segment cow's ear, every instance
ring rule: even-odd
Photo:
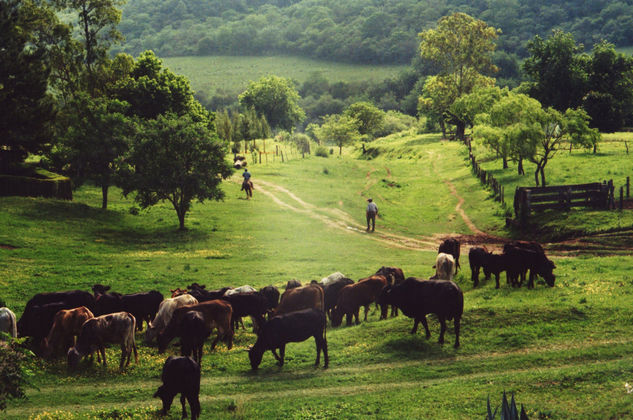
[[[104,289],[106,291],[110,290],[112,288],[109,286],[105,286]]]

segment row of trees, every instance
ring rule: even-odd
[[[50,168],[71,176],[76,186],[89,179],[102,189],[102,207],[107,208],[109,187],[118,184],[126,195],[132,193],[140,206],[145,208],[164,200],[172,204],[178,216],[180,228],[185,229],[185,217],[193,200],[220,199],[224,196],[219,183],[232,172],[225,160],[225,148],[217,136],[213,116],[195,100],[188,80],[167,70],[152,52],[144,52],[136,60],[127,54],[109,55],[110,46],[122,38],[116,27],[120,18],[120,0],[57,0],[51,3],[26,0],[9,0],[0,4],[0,24],[3,42],[0,78],[0,101],[3,111],[0,122],[0,159],[4,170],[9,171],[20,164],[27,154],[39,154]],[[62,23],[56,13],[74,16],[74,26]]]
[[[460,11],[485,21],[502,31],[498,42],[500,50],[522,57],[527,56],[526,43],[536,35],[546,36],[554,27],[573,34],[584,45],[592,45],[602,39],[621,45],[633,45],[633,5],[627,1],[593,0],[534,0],[529,2],[516,0],[484,0],[480,1],[444,0],[427,1],[407,0],[378,1],[295,0],[289,1],[267,0],[165,0],[158,2],[150,0],[129,0],[125,7],[121,28],[128,40],[122,48],[128,53],[137,54],[148,47],[163,55],[246,55],[291,54],[332,60],[365,63],[408,63],[415,54],[418,32],[432,27],[440,17]]]

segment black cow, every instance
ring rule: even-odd
[[[24,311],[20,319],[17,323],[18,335],[22,337],[27,336],[42,338],[46,336],[52,324],[55,313],[52,313],[52,309],[47,309],[43,315],[41,312],[43,307],[50,304],[59,304],[57,310],[64,309],[72,309],[77,307],[84,306],[93,311],[95,304],[95,298],[88,292],[77,290],[72,291],[44,293],[39,293],[32,297],[27,303]],[[34,307],[41,308],[34,311]]]
[[[232,324],[235,332],[237,329],[237,324],[243,316],[250,316],[253,320],[255,329],[260,327],[264,320],[264,316],[267,311],[267,299],[260,292],[252,292],[248,293],[241,293],[230,295],[226,295],[221,298],[231,304],[233,310],[232,317]]]
[[[181,355],[186,356],[192,356],[195,361],[200,364],[202,358],[204,341],[209,337],[211,331],[206,325],[203,315],[197,311],[190,311],[185,314],[181,322],[179,332],[181,340]]]
[[[163,295],[157,291],[153,291],[129,294],[124,295],[114,292],[108,292],[111,286],[106,286],[99,284],[95,284],[92,288],[95,295],[95,316],[119,312],[129,312],[134,316],[137,322],[135,327],[141,332],[143,328],[143,320],[149,324],[156,314],[159,306],[163,299]]]
[[[415,333],[420,322],[424,326],[427,339],[431,337],[426,318],[426,314],[433,313],[437,315],[441,326],[439,341],[440,345],[444,343],[444,336],[446,329],[446,321],[453,319],[456,337],[454,347],[458,348],[460,344],[459,339],[460,323],[463,312],[463,293],[457,284],[453,281],[433,280],[421,280],[413,277],[409,277],[399,285],[387,286],[383,289],[378,299],[379,303],[396,305],[405,315],[414,319],[414,324],[411,334]]]
[[[280,293],[277,287],[270,285],[258,290],[262,295],[266,297],[267,301],[266,307],[268,313],[269,312],[276,308],[279,302]]]
[[[337,303],[340,291],[346,286],[354,283],[354,281],[348,278],[341,278],[330,283],[326,286],[323,287],[324,291],[324,309],[326,313],[331,318],[331,313]]]
[[[315,338],[317,350],[317,355],[315,366],[319,366],[321,350],[324,355],[324,367],[327,368],[329,362],[326,335],[326,315],[319,309],[305,309],[274,316],[268,321],[264,323],[258,334],[257,342],[249,350],[249,358],[252,369],[256,370],[260,364],[265,351],[270,350],[278,361],[279,367],[284,365],[285,345],[290,342],[301,342],[311,337]],[[275,352],[279,348],[279,355]]]
[[[374,274],[379,275],[383,275],[387,279],[388,283],[392,285],[402,283],[405,279],[404,274],[402,269],[395,267],[389,267],[383,266]],[[392,306],[391,316],[393,317],[398,315],[398,311],[396,306]]]
[[[157,397],[161,399],[163,404],[161,414],[166,416],[169,411],[174,398],[179,392],[181,395],[180,399],[182,406],[182,417],[187,418],[185,400],[188,400],[191,411],[191,419],[194,420],[198,418],[201,410],[199,401],[200,381],[201,376],[200,365],[190,357],[184,357],[170,356],[164,364],[161,378],[163,383],[154,394],[155,399]]]
[[[487,258],[490,253],[484,248],[478,247],[472,247],[469,251],[468,258],[469,256],[469,263],[471,271],[471,279],[473,282],[473,286],[477,287],[479,283],[479,273],[481,268],[483,268],[486,280],[490,279],[486,268]]]
[[[520,286],[525,279],[527,271],[529,270],[528,288],[534,288],[534,280],[538,274],[542,276],[550,287],[553,287],[555,283],[555,276],[552,269],[557,268],[552,261],[547,258],[541,245],[535,242],[527,242],[515,241],[504,245],[503,251],[506,256],[507,272],[508,281],[514,286]]]
[[[452,255],[455,261],[456,266],[455,273],[460,267],[459,261],[460,251],[460,241],[454,238],[448,238],[441,243],[438,250],[438,254],[440,253],[444,253]]]
[[[224,287],[220,289],[214,290],[206,290],[205,286],[194,283],[186,287],[188,288],[189,294],[196,298],[200,303],[203,302],[217,299],[221,299],[227,291],[231,289],[231,287]]]
[[[293,279],[288,281],[285,287],[285,290],[287,290],[300,287],[302,286],[300,281],[296,280],[297,279]]]

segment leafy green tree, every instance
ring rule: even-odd
[[[385,113],[369,102],[357,102],[352,104],[345,110],[345,114],[356,119],[359,123],[359,127],[358,131],[362,135],[372,136],[377,130],[379,130],[384,122]]]
[[[124,175],[122,185],[124,195],[136,192],[135,199],[143,209],[164,201],[169,201],[177,213],[180,231],[185,229],[185,219],[193,200],[203,201],[212,199],[220,200],[225,196],[220,186],[221,181],[232,175],[232,170],[226,160],[224,148],[211,126],[211,121],[198,121],[187,114],[181,116],[169,113],[147,121],[134,142],[126,161],[127,167],[122,171]]]
[[[591,118],[591,125],[603,132],[614,132],[631,123],[633,112],[633,57],[617,52],[614,45],[604,41],[594,45],[588,65],[587,93],[582,97],[582,105]]]
[[[62,43],[68,39],[68,29],[58,21],[52,10],[43,3],[27,0],[9,0],[0,2],[0,110],[0,171],[7,171],[9,167],[18,162],[22,162],[29,153],[43,153],[50,145],[55,112],[54,101],[48,90],[48,79],[51,71],[50,50],[57,42]]]
[[[522,90],[539,101],[544,107],[552,107],[560,111],[580,106],[586,89],[587,77],[587,66],[588,56],[581,54],[584,46],[576,44],[572,34],[557,30],[552,33],[545,41],[538,34],[526,45],[530,55],[523,64],[523,68],[530,81],[527,85],[523,86]]]
[[[323,118],[323,123],[315,132],[321,143],[332,142],[336,144],[339,148],[339,155],[341,155],[343,146],[357,140],[360,136],[359,131],[359,121],[356,119],[347,115],[329,115]]]
[[[68,105],[64,112],[60,114],[60,126],[68,127],[66,131],[60,134],[61,138],[50,154],[49,159],[52,166],[71,176],[75,187],[82,185],[85,181],[89,180],[102,189],[102,208],[107,209],[109,187],[115,184],[117,171],[120,166],[129,147],[130,142],[135,133],[136,126],[134,121],[126,115],[129,104],[115,99],[108,99],[104,97],[93,98],[85,93],[76,95]]]
[[[452,103],[458,98],[473,91],[477,87],[494,84],[494,79],[485,76],[498,70],[494,65],[492,55],[495,49],[495,41],[498,36],[499,31],[483,22],[463,13],[454,13],[440,19],[436,29],[430,29],[418,34],[421,40],[420,51],[422,57],[435,63],[439,66],[440,72],[434,80],[426,83],[435,83],[444,86],[426,90],[443,91],[449,95],[441,101],[438,96],[430,96],[431,101],[437,102],[433,107],[442,115]],[[457,138],[464,139],[465,121],[455,120]],[[442,109],[440,102],[447,103],[446,108]]]
[[[264,76],[256,82],[251,82],[245,91],[239,95],[239,101],[241,106],[245,109],[254,108],[258,115],[264,115],[272,128],[282,128],[290,131],[297,124],[305,119],[305,113],[298,105],[300,97],[296,89],[290,80],[274,76]]]

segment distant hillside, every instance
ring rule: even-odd
[[[417,51],[419,32],[433,26],[441,16],[457,11],[465,12],[503,30],[498,43],[500,49],[524,57],[526,42],[537,34],[547,36],[552,29],[557,28],[574,33],[577,41],[590,48],[597,40],[605,39],[619,46],[633,45],[633,0],[608,1],[603,0],[336,0],[129,0],[124,7],[120,29],[128,39],[120,49],[135,55],[146,49],[152,49],[162,56],[205,55],[261,55],[284,54],[357,63],[408,63]]]

